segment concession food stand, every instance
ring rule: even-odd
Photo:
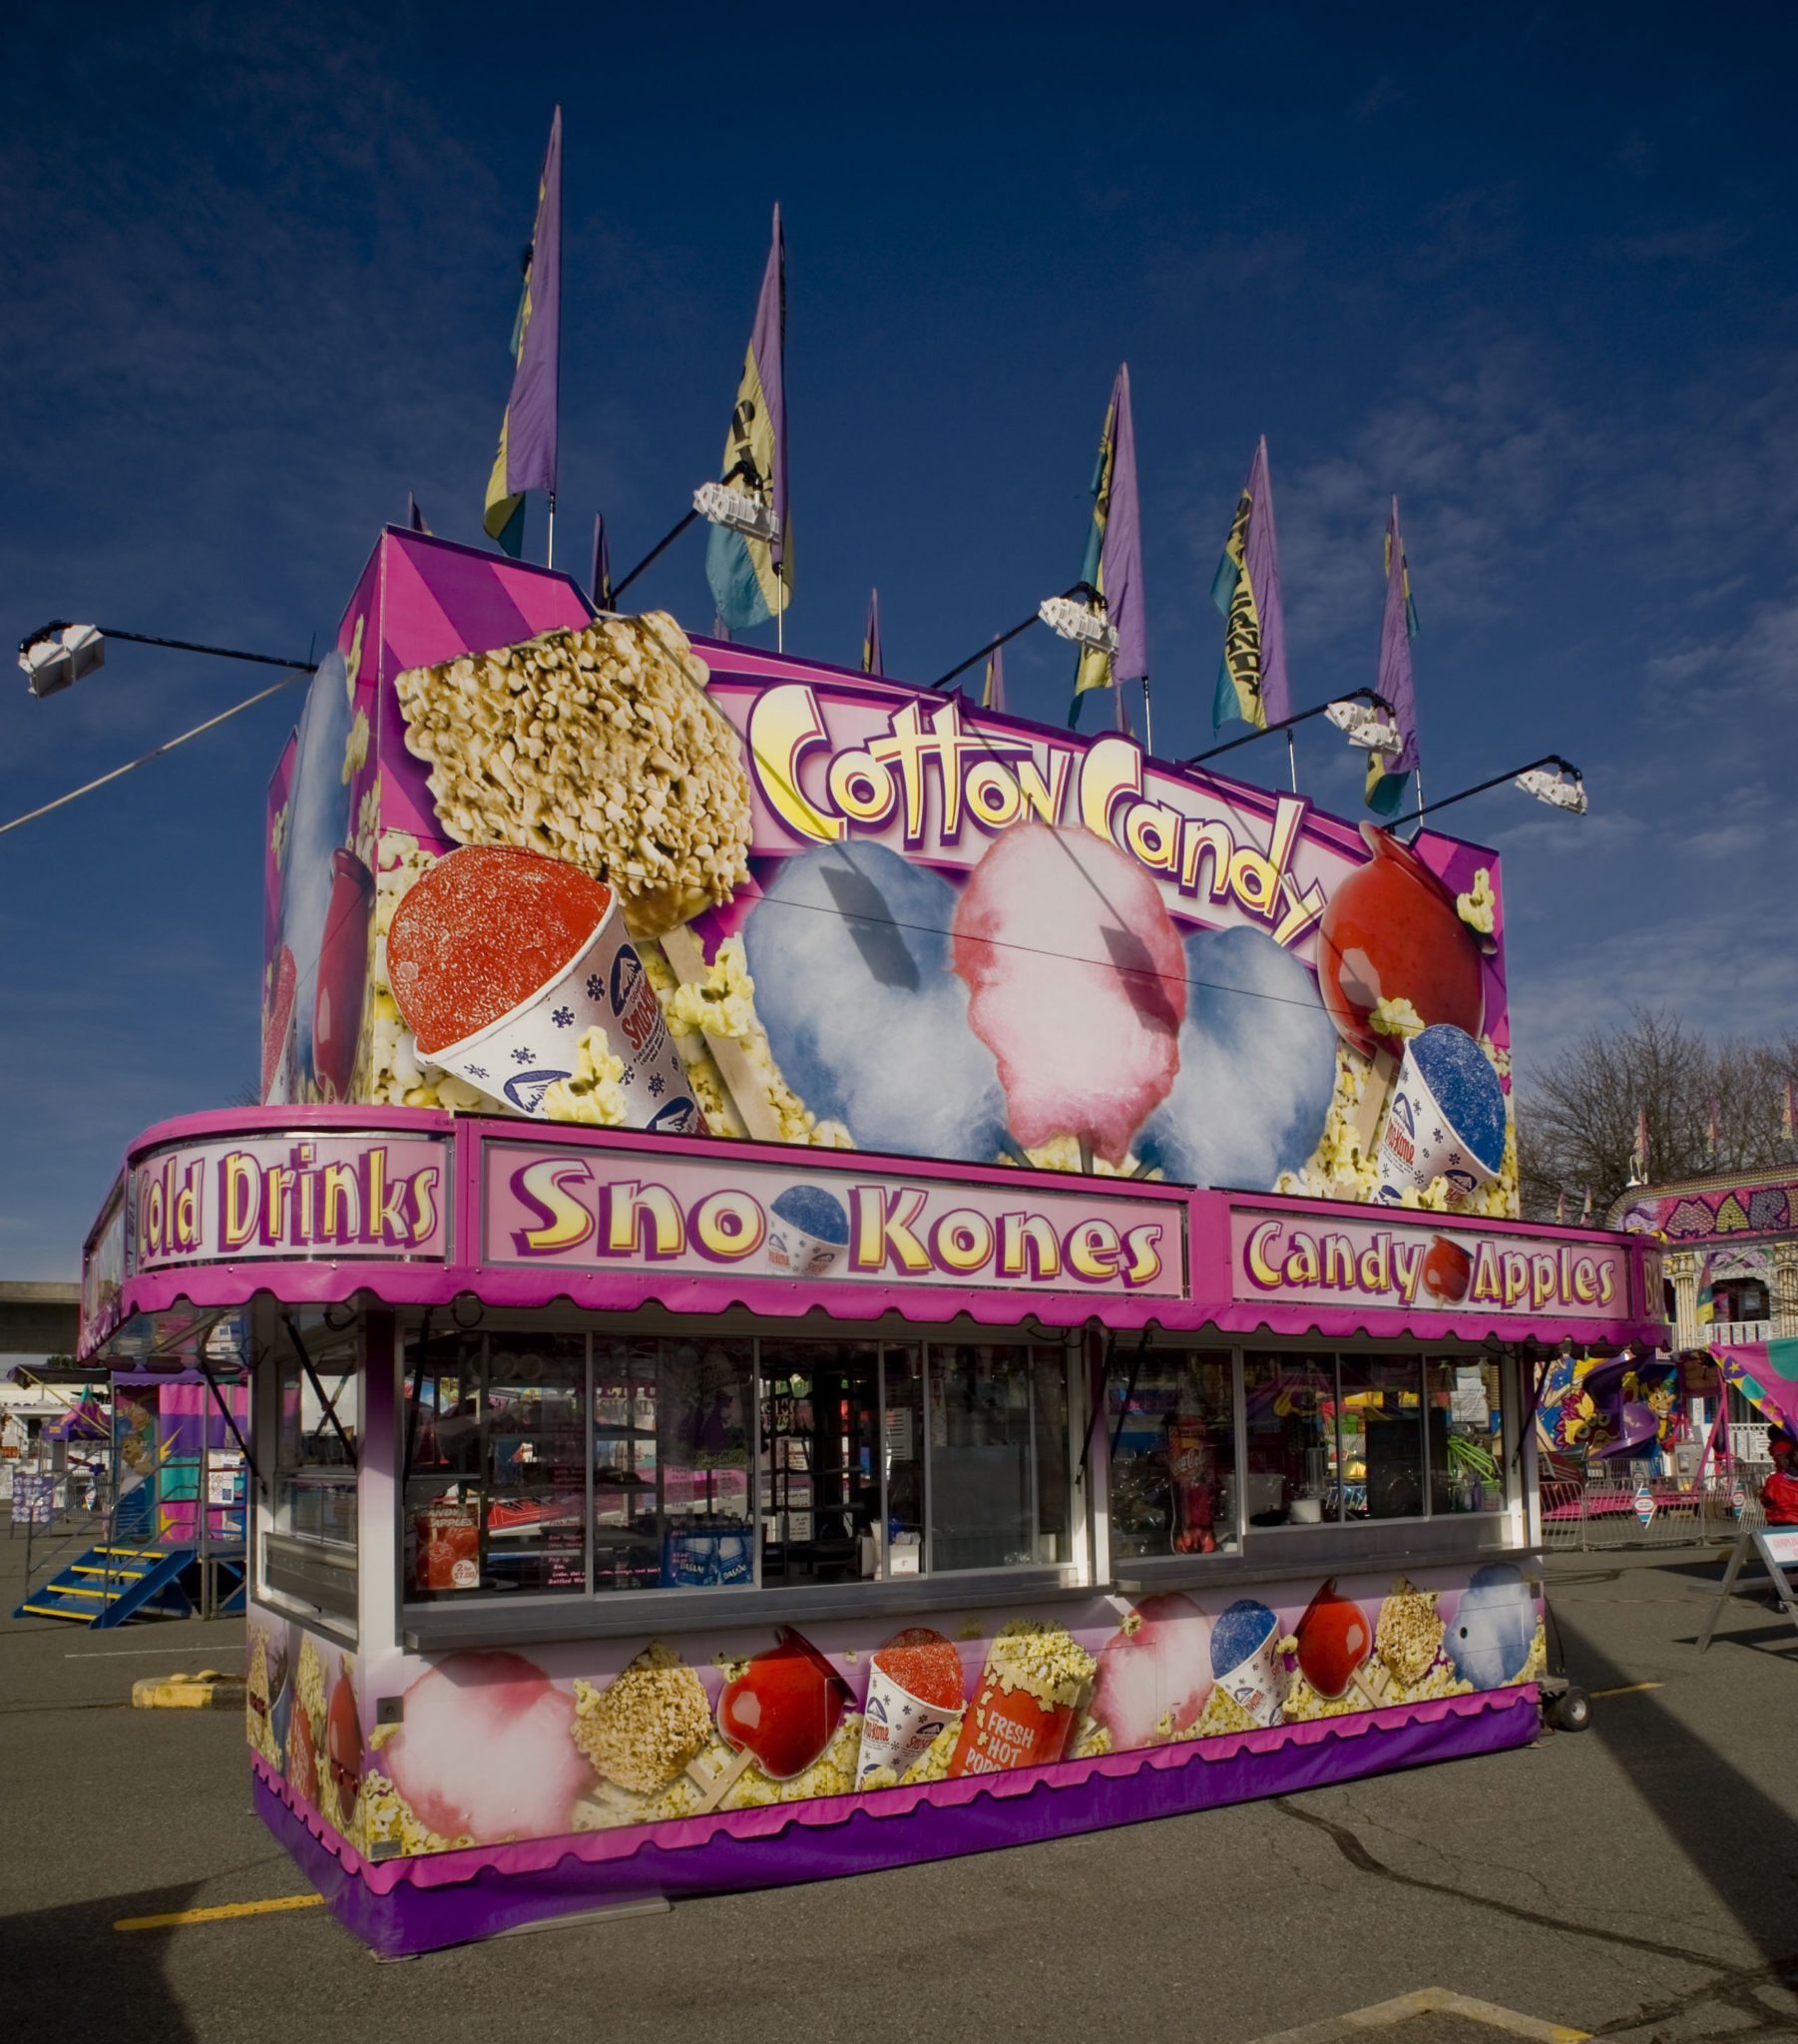
[[[622,1901],[790,1882],[1002,1846],[1529,1743],[1545,1664],[1525,1362],[1540,1350],[1659,1339],[1661,1285],[1654,1242],[1516,1221],[1501,890],[1491,854],[1429,833],[1411,845],[1315,814],[1306,801],[1162,766],[1119,734],[1086,741],[905,686],[682,636],[669,619],[598,620],[564,577],[390,530],[369,564],[270,790],[262,1106],[171,1121],[138,1137],[91,1246],[83,1354],[207,1374],[227,1328],[252,1387],[248,1740],[257,1808],[344,1921],[381,1953],[409,1953]]]

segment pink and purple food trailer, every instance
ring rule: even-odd
[[[390,530],[363,577],[270,789],[261,1106],[172,1121],[139,1136],[89,1246],[83,1353],[216,1373],[225,1331],[250,1388],[248,1740],[258,1809],[346,1923],[382,1953],[412,1952],[628,1900],[780,1884],[1046,1838],[1530,1743],[1546,1664],[1527,1403],[1536,1353],[1660,1338],[1662,1291],[1653,1242],[1517,1220],[1499,869],[1490,852],[1428,832],[1408,846],[1262,791],[891,682],[682,635],[668,618],[599,619],[564,577]]]

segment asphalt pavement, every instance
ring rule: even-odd
[[[133,1680],[241,1663],[241,1622],[141,1625],[97,1636],[34,1620],[0,1622],[1,1979],[21,2036],[273,2044],[346,2035],[412,2044],[573,2032],[609,2040],[769,2037],[902,2044],[961,2037],[1252,2044],[1293,2031],[1322,2040],[1351,2012],[1395,2005],[1339,2033],[1372,2044],[1446,2044],[1504,2033],[1479,2006],[1631,2044],[1798,2037],[1798,1630],[1771,1610],[1738,1604],[1705,1657],[1693,1645],[1704,1608],[1687,1584],[1720,1574],[1720,1555],[1691,1551],[1554,1558],[1547,1571],[1571,1669],[1597,1697],[1590,1731],[1547,1736],[1533,1749],[988,1855],[782,1890],[677,1903],[671,1911],[519,1936],[390,1965],[376,1962],[319,1906],[302,1906],[132,1931],[120,1921],[306,1896],[306,1883],[253,1816],[238,1714],[132,1711]],[[0,1536],[0,1596],[17,1603],[23,1543]]]

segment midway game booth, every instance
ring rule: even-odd
[[[252,1387],[248,1736],[258,1808],[347,1924],[383,1953],[411,1952],[627,1900],[792,1882],[1136,1820],[1531,1742],[1545,1658],[1523,1358],[1545,1347],[1660,1338],[1657,1244],[1516,1221],[1500,878],[1490,853],[1428,832],[1409,846],[1258,789],[1154,763],[1122,734],[1080,739],[895,683],[682,636],[668,618],[598,619],[567,578],[392,530],[372,558],[273,780],[269,814],[262,1106],[161,1125],[132,1145],[82,1345],[207,1375],[227,1325]]]

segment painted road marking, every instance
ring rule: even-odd
[[[1503,2033],[1532,2040],[1539,2044],[1584,2044],[1591,2034],[1570,2026],[1555,2024],[1442,1988],[1426,1988],[1335,2017],[1253,2040],[1253,2044],[1348,2044],[1367,2031],[1388,2030],[1422,2016],[1442,2012],[1491,2027]],[[1417,2032],[1421,2043],[1427,2032]]]
[[[117,1920],[112,1927],[117,1931],[132,1932],[189,1925],[305,1908],[322,1904],[323,1896],[313,1892]]]
[[[1592,1699],[1608,1698],[1656,1690],[1665,1685],[1659,1681],[1646,1681],[1593,1691],[1588,1693]]]
[[[66,1652],[64,1658],[80,1659],[99,1658],[138,1658],[152,1656],[166,1658],[170,1650],[163,1645],[117,1650],[94,1650]]]

